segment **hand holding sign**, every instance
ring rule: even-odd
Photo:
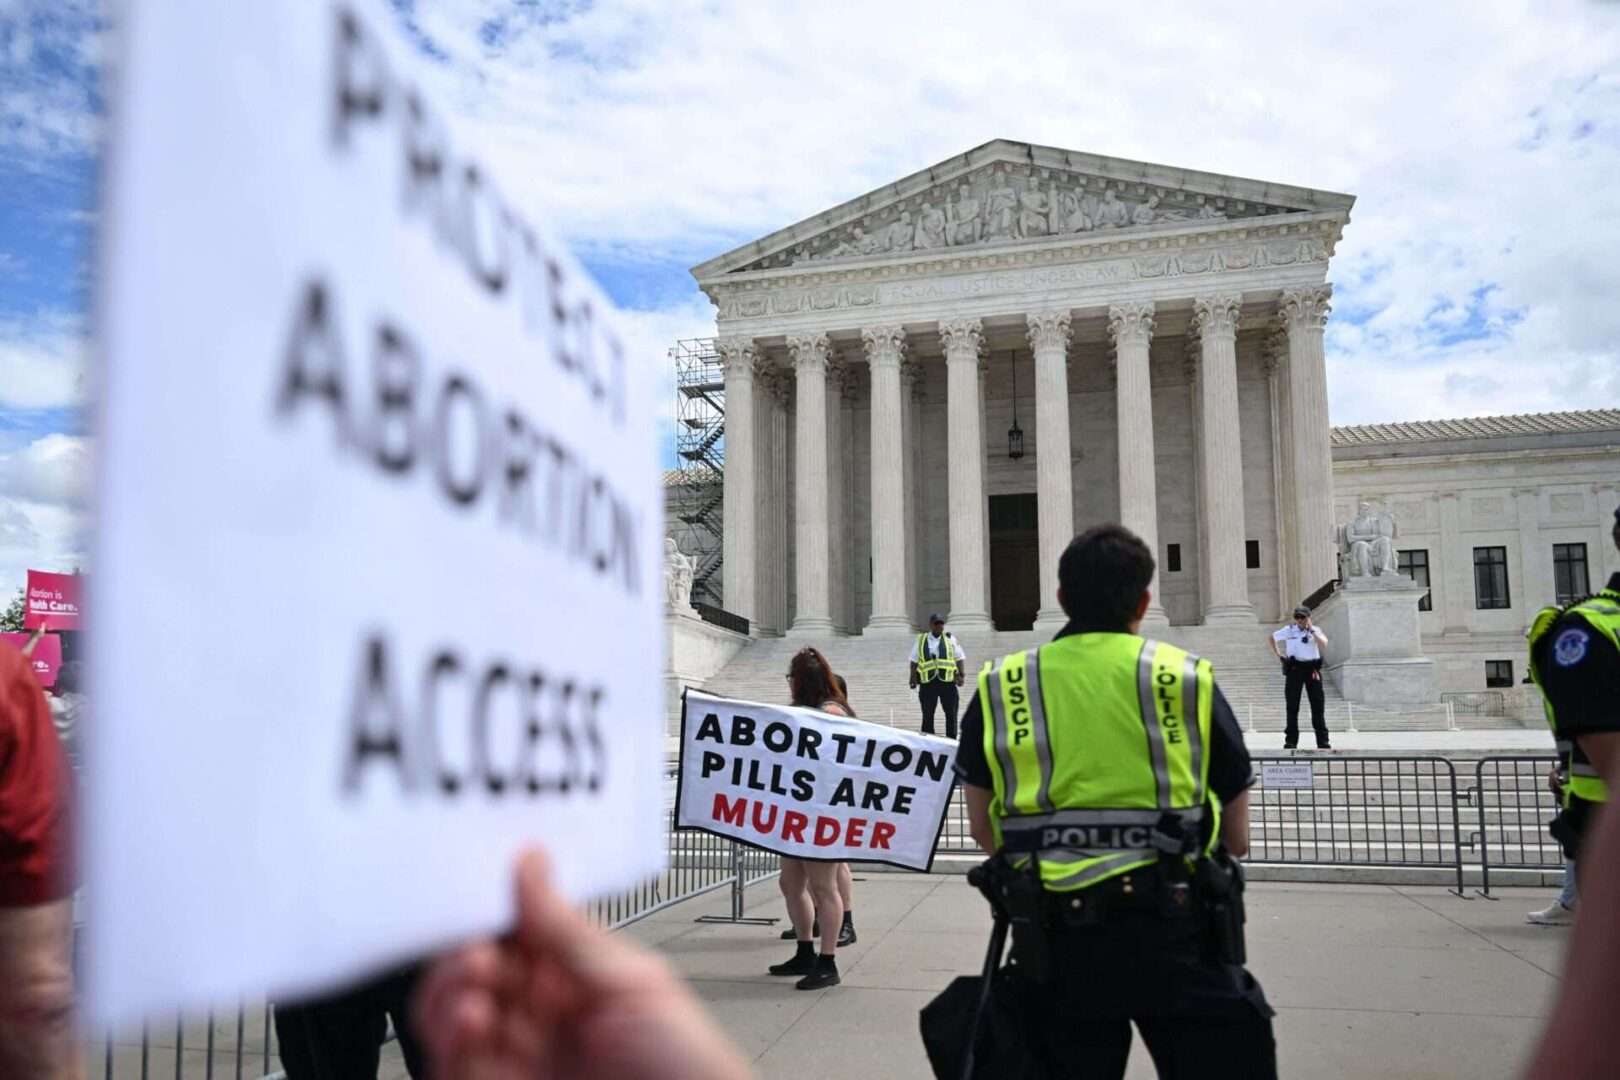
[[[417,994],[416,1023],[431,1059],[431,1075],[447,1080],[545,1076],[568,1080],[743,1080],[751,1074],[746,1064],[666,964],[623,936],[604,932],[584,919],[553,886],[545,859],[531,852],[519,863],[517,877],[517,926],[509,937],[471,946],[438,963]]]

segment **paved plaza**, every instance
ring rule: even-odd
[[[1555,889],[1498,889],[1501,900],[1462,899],[1438,887],[1258,883],[1250,887],[1250,965],[1276,1009],[1281,1074],[1288,1077],[1504,1078],[1517,1076],[1552,1001],[1568,931],[1525,925],[1525,911],[1546,905]],[[724,1026],[754,1060],[761,1078],[929,1077],[918,1032],[917,1011],[956,975],[975,973],[981,965],[990,924],[984,903],[960,876],[857,873],[855,912],[861,940],[840,954],[843,986],[823,992],[797,992],[790,981],[764,975],[767,965],[787,957],[791,947],[775,939],[782,926],[695,924],[696,915],[726,913],[724,893],[683,904],[643,920],[625,932],[656,947],[687,977]],[[782,917],[785,910],[773,883],[749,891],[749,915]],[[1152,1065],[1138,1039],[1127,1076],[1153,1077]]]

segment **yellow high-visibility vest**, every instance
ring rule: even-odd
[[[984,705],[984,749],[994,783],[990,814],[997,846],[1036,857],[1044,887],[1056,893],[1081,889],[1159,861],[1152,831],[1168,814],[1190,837],[1209,830],[1201,855],[1209,855],[1218,843],[1220,803],[1208,790],[1208,764],[1214,694],[1213,670],[1208,662],[1171,645],[1123,633],[1081,633],[986,664],[978,679],[979,699]]]
[[[1564,803],[1567,808],[1571,795],[1592,803],[1603,803],[1609,799],[1606,783],[1595,766],[1585,761],[1575,762],[1575,740],[1560,728],[1553,706],[1547,697],[1535,659],[1535,649],[1564,615],[1573,615],[1587,623],[1595,632],[1604,637],[1620,651],[1620,594],[1607,589],[1568,608],[1546,607],[1537,613],[1527,634],[1530,655],[1529,668],[1532,679],[1543,694],[1544,714],[1552,730],[1559,755],[1564,761],[1567,772]]]
[[[929,682],[933,673],[939,673],[943,682],[955,682],[960,665],[949,633],[941,635],[942,649],[942,656],[937,659],[930,658],[927,648],[929,634],[923,633],[917,637],[918,672],[921,682]]]

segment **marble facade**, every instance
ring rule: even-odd
[[[726,372],[723,606],[750,619],[755,634],[907,634],[932,610],[946,611],[957,629],[988,628],[1013,575],[1038,627],[1061,623],[1055,600],[1057,556],[1074,533],[1103,520],[1122,520],[1153,544],[1161,568],[1151,622],[1176,625],[1268,622],[1334,576],[1334,536],[1323,334],[1330,303],[1327,266],[1354,199],[1349,196],[997,140],[704,263],[692,272],[717,309],[718,346]],[[993,548],[991,497],[1034,496],[1027,560]],[[1025,455],[1009,456],[1007,432],[1014,416],[1025,433]]]

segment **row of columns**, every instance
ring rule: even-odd
[[[1235,347],[1242,297],[1234,294],[1197,297],[1191,329],[1198,438],[1197,482],[1206,623],[1253,622],[1246,572],[1243,480]],[[909,633],[917,585],[912,550],[916,472],[915,366],[906,360],[907,337],[900,325],[863,328],[860,338],[870,370],[871,442],[872,609],[866,633]],[[1322,343],[1329,288],[1286,291],[1279,306],[1286,424],[1279,466],[1293,552],[1285,571],[1289,590],[1301,595],[1332,576],[1331,478]],[[946,368],[951,623],[961,629],[990,627],[982,353],[984,337],[980,319],[958,319],[938,324]],[[794,513],[796,610],[790,633],[821,637],[833,632],[834,517],[829,501],[828,444],[841,447],[851,434],[829,414],[828,372],[832,346],[825,333],[788,338],[797,402],[794,423]],[[1059,624],[1057,563],[1074,532],[1067,362],[1072,314],[1060,310],[1026,315],[1026,333],[1036,368],[1038,533],[1042,599],[1037,626]],[[727,338],[718,343],[725,370],[727,459],[724,496],[724,589],[727,608],[758,621],[759,457],[747,451],[759,439],[760,355],[751,339]],[[1155,319],[1155,304],[1144,301],[1110,306],[1107,327],[1115,352],[1120,519],[1158,552],[1156,475],[1149,354]],[[1166,623],[1156,584],[1148,624]]]

